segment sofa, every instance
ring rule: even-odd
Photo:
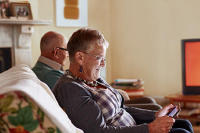
[[[46,84],[40,81],[30,68],[26,65],[18,65],[0,74],[0,133],[83,133],[82,130],[74,126],[66,114],[58,104],[53,94],[49,88]]]

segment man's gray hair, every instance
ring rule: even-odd
[[[41,39],[40,44],[40,48],[41,52],[43,51],[47,51],[51,52],[53,49],[53,48],[57,46],[57,44],[62,43],[63,39],[63,36],[62,35],[58,33],[53,31],[48,31],[50,32],[45,33]]]

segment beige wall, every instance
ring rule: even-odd
[[[39,26],[35,27],[35,32],[33,33],[32,42],[32,49],[33,61],[32,66],[35,64],[40,54],[39,45],[40,39],[43,34],[48,31],[51,30],[59,32],[64,35],[68,39],[73,32],[79,28],[79,27],[73,28],[75,27],[56,27],[56,18],[55,13],[56,15],[56,9],[55,4],[56,0],[30,0],[31,6],[32,4],[33,15],[34,19],[41,19],[52,20],[53,22],[51,25],[47,26]],[[110,28],[110,16],[111,12],[110,5],[111,2],[108,0],[88,0],[88,26],[99,30],[104,34],[105,38],[109,41],[111,37],[110,36],[111,29]],[[107,80],[111,79],[111,75],[109,73],[110,69],[110,65],[108,65],[107,68],[108,73],[107,76]],[[110,58],[110,49],[108,49],[107,56],[107,58]]]
[[[88,20],[89,26],[97,29],[103,32],[105,36],[110,43],[110,47],[107,53],[107,78],[109,82],[117,78],[142,78],[145,82],[145,94],[150,95],[166,95],[172,93],[181,92],[181,49],[180,40],[187,38],[200,38],[200,7],[199,9],[200,1],[198,0],[88,0]],[[39,40],[44,33],[50,30],[54,30],[64,34],[67,38],[78,28],[56,27],[55,23],[56,19],[55,12],[55,0],[30,0],[33,7],[33,15],[35,19],[49,19],[53,21],[52,25],[48,26],[41,26],[35,27],[35,31],[33,35],[33,42],[32,46],[33,50],[33,65],[34,65],[40,53],[39,50]]]
[[[200,1],[198,0],[113,0],[111,4],[111,37],[112,43],[111,47],[112,67],[112,79],[119,78],[142,78],[145,82],[145,94],[152,95],[165,95],[178,92],[181,92],[181,47],[180,40],[188,38],[200,38],[200,7],[199,9]]]

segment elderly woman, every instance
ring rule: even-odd
[[[86,133],[169,133],[167,132],[176,133],[192,133],[193,131],[192,127],[189,121],[183,120],[176,120],[176,123],[174,118],[167,116],[167,114],[175,105],[168,105],[158,112],[130,107],[123,106],[123,99],[121,95],[113,88],[100,77],[100,71],[105,65],[106,58],[105,60],[106,51],[108,44],[101,33],[96,30],[91,29],[87,28],[82,28],[75,32],[71,37],[67,45],[67,49],[69,53],[70,65],[64,76],[61,77],[57,83],[53,91],[57,100],[60,105],[66,112],[73,124],[82,129]]]

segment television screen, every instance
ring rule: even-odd
[[[195,95],[200,94],[200,39],[188,39],[186,40],[182,40],[182,65],[183,87],[183,94],[188,95]]]

